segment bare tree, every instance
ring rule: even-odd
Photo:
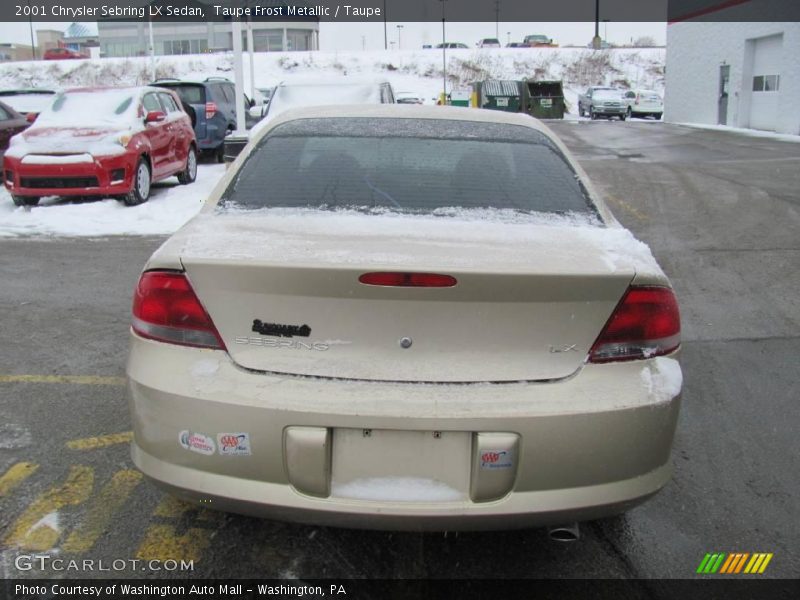
[[[632,46],[635,47],[653,47],[657,45],[655,39],[650,36],[644,36],[637,38],[633,41]]]

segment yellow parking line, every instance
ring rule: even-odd
[[[124,377],[102,376],[57,375],[0,375],[0,383],[56,383],[86,385],[95,385],[122,386],[126,385],[126,380]]]
[[[81,504],[87,500],[91,494],[94,478],[93,468],[85,466],[73,466],[62,486],[51,488],[39,496],[15,522],[5,540],[6,545],[37,551],[45,551],[54,547],[60,536],[60,529],[58,523],[58,511],[66,506]]]
[[[636,218],[641,221],[646,221],[650,219],[646,214],[629,203],[619,198],[612,194],[608,193],[605,195],[611,203],[615,204]]]
[[[172,496],[165,496],[153,512],[153,516],[175,519],[179,518],[189,511],[197,511],[197,520],[205,522],[213,522],[222,520],[222,513],[217,512],[200,508],[191,503],[180,500]]]
[[[89,450],[107,447],[113,445],[132,442],[133,437],[133,433],[129,431],[106,435],[72,440],[66,443],[67,448],[74,450]]]
[[[144,539],[137,550],[136,557],[143,560],[154,560],[199,561],[205,549],[210,545],[212,530],[197,528],[190,528],[182,535],[178,537],[176,528],[172,525],[160,524],[154,524],[147,529]]]
[[[164,496],[153,512],[153,516],[162,519],[168,519],[174,522],[182,518],[191,518],[192,511],[197,511],[196,520],[207,525],[203,527],[189,527],[183,535],[178,535],[178,527],[172,524],[152,524],[145,533],[144,538],[137,551],[136,557],[143,560],[165,560],[169,559],[191,561],[199,561],[215,533],[214,528],[207,528],[209,524],[220,523],[224,520],[223,516],[219,513],[199,508],[193,504],[179,500],[171,496]],[[185,525],[181,525],[179,529],[184,530]]]
[[[82,553],[91,549],[102,534],[108,531],[114,513],[121,508],[127,499],[142,479],[141,473],[133,470],[122,470],[115,473],[110,482],[103,487],[98,496],[94,498],[85,518],[76,529],[72,531],[62,547],[65,551],[73,553]]]
[[[0,478],[0,497],[7,495],[38,469],[39,464],[24,462],[20,462],[11,466]]]

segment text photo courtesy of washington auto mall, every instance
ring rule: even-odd
[[[794,599],[800,597],[800,441],[800,4],[781,0],[5,0],[0,5],[0,591],[2,599],[433,598]]]

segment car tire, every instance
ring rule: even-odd
[[[39,197],[26,196],[22,196],[12,195],[12,199],[15,205],[19,207],[22,206],[34,206],[38,204],[40,199]]]
[[[585,116],[585,112],[582,106],[582,105],[579,104],[578,109],[579,115],[580,117],[584,117]]]
[[[620,117],[619,117],[621,121],[625,121],[627,117],[623,114],[624,115],[620,115]]]
[[[214,155],[217,163],[223,163],[224,161],[224,142],[214,151]]]
[[[150,195],[151,183],[151,171],[148,162],[142,157],[140,157],[134,172],[132,187],[128,194],[120,198],[126,206],[133,206],[141,204],[147,201]]]
[[[196,179],[197,171],[197,153],[193,145],[190,145],[187,156],[185,169],[177,174],[178,179],[180,184],[185,185],[193,183]]]
[[[662,113],[654,113],[653,115],[656,120],[661,120],[662,116]]]
[[[592,120],[597,120],[598,116],[597,115],[594,111],[593,107],[590,106],[589,111],[591,121]]]

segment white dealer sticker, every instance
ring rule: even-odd
[[[200,433],[193,433],[187,430],[179,432],[179,444],[185,449],[205,455],[210,455],[214,454],[216,447],[213,439],[210,437]]]
[[[248,433],[220,433],[216,436],[219,448],[219,454],[225,456],[243,455],[247,456],[251,455],[250,440]]]

